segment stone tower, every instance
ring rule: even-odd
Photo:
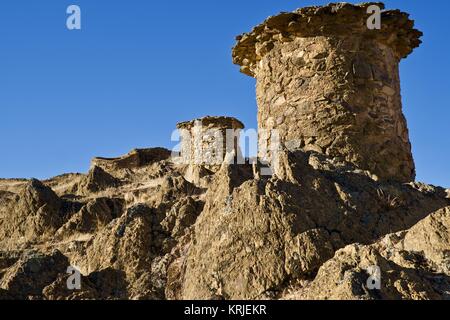
[[[177,127],[180,133],[181,142],[180,155],[184,164],[195,165],[201,165],[215,172],[224,161],[226,154],[234,151],[236,156],[239,155],[239,139],[240,131],[245,126],[238,120],[231,117],[212,117],[208,116],[203,118],[177,124]]]
[[[309,7],[271,17],[250,32],[237,37],[237,43],[233,50],[233,62],[241,66],[240,71],[257,79],[258,129],[277,129],[283,143],[288,147],[311,150],[353,163],[361,169],[370,171],[381,179],[405,182],[415,180],[415,169],[406,121],[402,111],[399,74],[399,62],[419,46],[422,33],[414,28],[414,23],[407,14],[396,10],[381,12],[381,29],[370,30],[366,24],[369,17],[368,6],[375,5],[384,9],[382,2],[357,5],[339,3],[320,7]],[[259,140],[260,147],[267,142]]]

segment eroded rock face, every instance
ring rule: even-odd
[[[95,165],[89,172],[87,176],[78,184],[76,192],[80,194],[85,194],[94,193],[112,188],[116,188],[121,185],[121,181],[99,167]]]
[[[410,53],[419,43],[420,32],[413,28],[413,23],[406,14],[398,11],[385,11],[382,16],[382,30],[370,30],[365,26],[369,15],[365,12],[368,5],[332,4],[324,7],[301,9],[292,13],[286,13],[270,18],[251,32],[240,37],[233,51],[234,62],[242,66],[244,72],[257,78],[258,130],[278,130],[281,141],[287,145],[315,151],[353,163],[362,169],[371,171],[380,178],[404,182],[412,181],[416,177],[406,121],[402,111],[398,65],[401,59]],[[259,143],[261,149],[270,144],[270,135],[262,136]]]
[[[66,272],[68,264],[68,259],[58,251],[45,254],[34,251],[26,251],[19,257],[15,263],[11,265],[3,275],[0,282],[0,288],[7,291],[8,295],[15,299],[29,299],[27,298],[41,299],[42,290],[48,285],[57,279],[58,274]]]
[[[444,275],[448,274],[448,237],[447,218],[450,202],[444,189],[419,183],[399,183],[376,181],[371,173],[360,169],[351,163],[341,161],[313,151],[283,149],[279,154],[273,177],[254,176],[254,169],[247,165],[229,165],[226,160],[217,172],[209,177],[210,182],[202,189],[184,179],[185,168],[167,164],[167,160],[131,170],[122,185],[85,195],[71,194],[67,177],[48,181],[56,190],[68,190],[59,196],[43,183],[33,180],[17,188],[18,195],[11,191],[4,192],[2,213],[25,223],[2,226],[3,240],[0,258],[0,292],[2,299],[226,299],[289,298],[321,299],[334,298],[360,299],[385,298],[445,298],[449,288]],[[385,290],[380,296],[359,287],[366,275],[360,260],[379,264],[389,275]],[[66,288],[68,265],[76,267],[82,272],[82,289],[73,291]],[[33,280],[33,273],[25,267],[29,260],[54,270],[41,280]],[[340,269],[350,270],[336,289],[326,275]],[[36,219],[36,213],[43,214],[44,232],[39,233],[31,219]],[[9,239],[21,239],[26,234],[28,241],[13,243]],[[381,250],[382,239],[392,239]],[[416,264],[405,264],[407,259],[418,260]]]
[[[113,220],[121,216],[124,209],[124,203],[123,199],[105,198],[96,198],[85,205],[64,224],[55,234],[55,238],[60,239],[64,239],[81,237],[84,235],[89,235],[98,231],[109,224]]]
[[[95,158],[88,174],[67,174],[46,180],[0,180],[0,300],[9,299],[257,299],[449,299],[450,205],[449,190],[413,181],[413,168],[406,126],[401,110],[397,63],[419,45],[418,34],[405,14],[395,11],[383,12],[383,29],[375,33],[365,30],[362,23],[367,5],[334,4],[329,6],[308,8],[270,18],[251,33],[243,36],[234,50],[235,61],[243,66],[242,71],[258,78],[259,128],[282,128],[284,142],[272,162],[273,176],[264,176],[258,170],[263,164],[230,164],[228,160],[236,156],[235,148],[225,155],[223,163],[213,168],[204,163],[179,164],[165,148],[137,149],[120,158]],[[235,118],[207,117],[204,124],[217,128],[244,127]],[[381,290],[369,290],[367,268],[378,266],[381,272]],[[69,265],[81,271],[81,290],[72,290],[67,287]],[[345,37],[349,30],[357,31],[357,37]],[[179,125],[191,127],[193,121]]]
[[[351,243],[361,243],[370,244],[386,234],[407,229],[431,213],[447,204],[443,189],[434,189],[427,193],[419,191],[417,185],[388,184],[376,182],[351,164],[341,165],[319,154],[285,151],[284,155],[280,156],[280,176],[265,180],[249,180],[234,188],[226,187],[231,176],[226,170],[219,172],[207,194],[205,207],[195,226],[194,238],[187,256],[183,297],[187,299],[210,299],[218,296],[228,299],[252,299],[270,296],[277,293],[288,283],[312,278],[322,264],[334,256],[335,251]]]
[[[355,244],[338,251],[334,258],[323,264],[314,280],[300,289],[287,295],[285,298],[294,299],[414,299],[450,299],[450,254],[449,250],[450,220],[450,208],[446,207],[437,211],[406,231],[388,235],[372,245],[363,245]],[[368,271],[371,266],[379,266],[381,271],[380,277],[382,284],[380,290],[368,290],[366,284],[368,277]]]
[[[8,199],[3,208],[3,218],[0,222],[0,241],[7,247],[36,241],[41,238],[45,238],[50,236],[62,225],[65,214],[62,200],[51,189],[35,179],[33,179],[23,186],[18,193]]]
[[[162,148],[149,148],[147,149],[135,149],[126,155],[118,158],[103,158],[99,157],[93,159],[91,166],[100,168],[107,172],[114,171],[119,171],[122,169],[134,169],[167,159],[170,157],[171,153],[169,150]]]

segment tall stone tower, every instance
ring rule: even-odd
[[[414,22],[408,19],[409,15],[398,10],[383,11],[381,15],[381,29],[369,29],[366,22],[371,16],[367,9],[372,4],[384,9],[383,3],[372,3],[357,5],[340,3],[319,7],[309,7],[271,17],[250,32],[237,37],[238,42],[233,50],[233,62],[240,65],[242,72],[257,79],[258,129],[277,129],[284,145],[315,151],[353,163],[362,169],[370,171],[381,179],[405,182],[415,180],[415,169],[406,121],[402,111],[399,74],[399,62],[419,46],[422,33],[414,28]],[[259,140],[260,147],[267,142]]]

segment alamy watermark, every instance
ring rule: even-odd
[[[72,266],[69,266],[66,273],[69,274],[69,278],[68,276],[66,283],[68,291],[69,290],[80,290],[81,288],[81,272],[76,268]]]
[[[67,7],[66,13],[70,15],[67,18],[66,22],[66,26],[68,30],[81,30],[81,9],[79,6],[75,5],[71,5]]]
[[[366,271],[369,276],[366,283],[366,286],[368,290],[381,290],[381,270],[379,266],[369,266]]]
[[[367,9],[367,13],[371,15],[369,17],[367,20],[367,28],[370,30],[380,30],[381,28],[381,8],[377,5],[370,5]]]
[[[67,7],[66,12],[69,16],[67,18],[66,22],[66,26],[68,30],[81,30],[81,8],[77,5],[72,4]],[[381,15],[382,9],[376,4],[368,6],[367,10],[367,14],[370,14],[366,24],[368,29],[373,30],[381,30]]]

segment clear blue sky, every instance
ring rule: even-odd
[[[231,61],[231,50],[236,35],[247,31],[270,15],[308,5],[326,4],[330,1],[252,0],[174,0],[168,1],[126,0],[1,0],[0,12],[0,177],[31,177],[44,178],[67,172],[84,172],[88,170],[90,159],[95,156],[119,156],[136,147],[173,146],[170,136],[177,122],[205,115],[230,115],[240,119],[250,128],[256,128],[255,80],[241,74]],[[450,155],[449,121],[450,117],[450,1],[446,0],[385,1],[388,8],[398,8],[411,13],[418,27],[425,33],[423,45],[401,64],[404,110],[408,120],[419,181],[450,187],[449,159]],[[82,31],[68,31],[65,26],[67,7],[75,3],[82,8]]]

